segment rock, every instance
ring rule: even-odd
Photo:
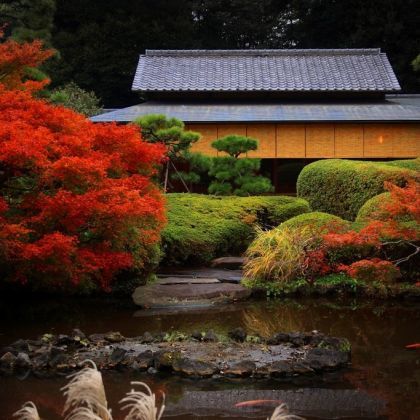
[[[303,333],[295,332],[289,334],[289,341],[293,346],[298,347],[305,345],[309,341],[307,335]]]
[[[236,328],[228,333],[229,337],[235,341],[240,342],[244,342],[246,339],[247,335],[243,328],[238,327],[240,328]]]
[[[173,370],[184,375],[194,377],[210,377],[218,372],[218,367],[213,363],[205,361],[192,359],[188,358],[177,358],[173,363]]]
[[[157,352],[154,357],[154,365],[156,369],[161,370],[167,370],[172,368],[174,361],[180,357],[180,353],[178,352],[167,350],[163,350],[158,352]]]
[[[125,341],[125,337],[119,332],[107,332],[104,337],[106,341],[110,342],[111,343],[118,343],[124,341]]]
[[[278,333],[274,335],[267,340],[267,344],[272,345],[278,345],[280,344],[289,342],[289,334],[285,333]]]
[[[305,359],[311,368],[315,370],[330,369],[336,368],[340,366],[344,365],[349,362],[349,357],[346,352],[325,348],[315,348],[309,350],[307,354]]]
[[[228,367],[223,369],[223,373],[228,376],[239,377],[247,377],[251,376],[256,369],[256,366],[254,362],[248,360],[244,360],[239,362],[228,365]]]
[[[10,352],[6,352],[0,359],[0,373],[5,374],[11,374],[13,371],[14,365],[16,358],[17,357]]]
[[[246,299],[252,294],[251,290],[239,284],[223,283],[216,283],[214,284],[174,284],[170,285],[154,284],[150,284],[136,288],[132,296],[134,303],[141,307],[153,308],[156,307],[176,307],[180,306],[184,307],[189,305],[223,303]]]
[[[73,338],[67,335],[61,334],[59,334],[56,339],[54,344],[59,346],[64,345],[70,345],[74,343],[74,342]]]
[[[145,332],[142,337],[141,342],[142,343],[150,343],[154,341],[154,338],[150,332]]]
[[[157,368],[151,367],[147,370],[147,374],[148,373],[153,375],[158,373],[158,370],[156,369]]]
[[[47,354],[48,365],[51,367],[55,368],[57,365],[66,363],[68,359],[68,356],[65,348],[56,346],[53,346]]]
[[[76,328],[74,330],[73,328],[72,335],[73,339],[77,341],[84,340],[88,339],[87,338],[87,337],[80,329]]]
[[[289,376],[293,373],[293,369],[292,364],[288,361],[276,361],[271,364],[268,369],[269,373],[271,377],[276,377]]]
[[[298,374],[301,375],[309,374],[314,373],[314,370],[310,367],[309,363],[305,362],[296,362],[292,363],[292,368],[293,372]]]
[[[27,353],[21,352],[17,355],[14,365],[16,369],[26,370],[31,369],[32,365],[32,363]]]
[[[116,347],[112,352],[109,357],[109,361],[112,365],[116,365],[122,363],[126,357],[128,351],[122,348]]]
[[[152,367],[154,359],[153,352],[150,350],[148,350],[144,352],[139,354],[135,357],[134,361],[136,364],[136,368],[140,370],[146,370],[151,367]]]
[[[201,341],[202,341],[203,337],[203,334],[199,331],[195,330],[197,331],[193,331],[193,334],[192,332],[191,336],[194,340]]]
[[[9,346],[12,347],[15,351],[20,352],[24,352],[28,353],[30,351],[29,346],[27,341],[25,340],[19,339],[21,340],[18,340]]]
[[[210,331],[206,332],[202,340],[205,342],[216,342],[218,341],[218,337],[217,336],[213,331],[214,330],[208,330]]]
[[[89,335],[89,339],[92,343],[97,344],[103,343],[105,340],[105,334],[91,334],[93,335]]]
[[[211,263],[211,267],[215,268],[224,269],[234,270],[241,269],[244,264],[245,264],[246,260],[244,257],[219,257],[221,258],[214,259]]]

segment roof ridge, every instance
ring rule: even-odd
[[[381,48],[359,48],[357,49],[232,49],[228,50],[224,49],[201,50],[197,49],[171,50],[166,50],[146,49],[144,56],[178,56],[182,57],[189,56],[259,56],[263,55],[282,56],[289,56],[300,55],[304,56],[309,55],[376,55],[381,54]]]

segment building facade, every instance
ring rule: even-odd
[[[149,50],[140,57],[132,89],[148,99],[141,104],[96,116],[91,119],[98,122],[115,121],[126,123],[146,114],[163,114],[181,119],[189,129],[199,132],[202,137],[194,146],[193,150],[216,157],[217,153],[211,146],[211,142],[229,134],[245,135],[259,140],[259,149],[248,156],[262,158],[265,170],[270,171],[277,190],[285,190],[281,177],[287,182],[287,167],[293,172],[308,162],[324,158],[383,159],[413,158],[420,156],[420,95],[397,95],[401,88],[386,55],[378,49],[343,49],[339,50]]]

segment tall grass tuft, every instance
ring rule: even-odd
[[[80,371],[68,377],[71,378],[69,383],[61,389],[66,399],[64,409],[64,413],[68,413],[65,419],[78,420],[77,411],[86,416],[89,409],[92,414],[92,419],[111,420],[112,416],[108,408],[105,391],[101,374],[93,361],[87,360],[86,362],[90,363],[92,367],[86,367]],[[86,410],[79,410],[84,407]],[[88,417],[83,417],[87,419]]]
[[[271,417],[266,420],[304,420],[303,418],[289,413],[289,411],[287,405],[283,403],[284,404],[282,404],[276,408]]]
[[[127,393],[126,397],[119,402],[125,404],[122,408],[124,410],[129,408],[129,412],[125,418],[125,420],[160,420],[161,417],[165,408],[164,400],[159,410],[156,403],[156,396],[147,385],[141,382],[131,382],[131,385],[135,385],[143,387],[146,392],[132,389],[131,391]]]
[[[249,279],[285,282],[292,280],[302,274],[302,269],[304,262],[305,250],[313,241],[313,235],[308,228],[292,229],[285,227],[284,228],[265,231],[258,229],[256,238],[251,244],[246,252],[247,262],[244,267],[244,276]]]
[[[12,417],[16,417],[20,420],[41,420],[36,407],[34,403],[30,401],[24,404],[21,409],[14,413]]]

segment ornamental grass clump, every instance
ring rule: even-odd
[[[292,229],[288,228],[278,229],[279,228],[268,231],[259,230],[256,238],[251,244],[246,252],[247,262],[244,267],[244,275],[246,278],[270,281],[287,282],[301,276],[304,268],[306,250],[310,248],[314,245],[314,238],[309,228]]]

